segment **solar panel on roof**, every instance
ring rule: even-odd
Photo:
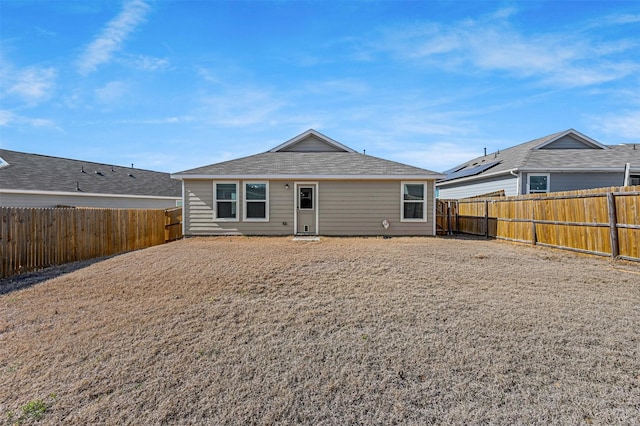
[[[456,171],[452,173],[448,174],[445,180],[449,180],[454,179],[476,175],[483,172],[496,165],[502,161],[495,161],[473,167],[460,170]]]
[[[450,169],[446,170],[442,172],[443,174],[448,175],[454,172],[456,172],[466,167],[466,165],[462,165],[464,166],[457,166]]]

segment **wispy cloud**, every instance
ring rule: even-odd
[[[126,83],[119,81],[113,81],[108,83],[102,87],[96,89],[95,94],[97,101],[103,104],[112,104],[120,100],[127,92],[128,87]]]
[[[15,114],[15,113],[9,110],[0,110],[0,127],[6,127],[16,125],[21,126],[25,125],[31,127],[45,127],[52,128],[57,130],[61,130],[53,120],[38,118],[27,117]]]
[[[640,23],[640,14],[612,14],[600,18],[595,22],[590,25],[590,27],[598,27],[614,25],[620,25]]]
[[[0,110],[0,126],[6,126],[12,121],[14,117],[14,113],[8,110]]]
[[[230,88],[221,94],[208,95],[203,99],[204,111],[204,120],[225,127],[233,127],[272,123],[276,120],[278,116],[277,112],[285,106],[286,102],[282,97],[278,97],[274,93],[267,89],[257,89],[238,87]]]
[[[317,94],[324,94],[331,93],[333,97],[337,95],[350,96],[362,96],[370,90],[369,84],[361,80],[351,79],[331,79],[327,80],[315,81],[304,84],[301,90],[304,95]]]
[[[640,110],[636,110],[613,116],[610,116],[594,118],[593,123],[600,123],[595,125],[596,128],[606,133],[622,140],[612,141],[613,143],[632,142],[636,142],[640,141]]]
[[[437,142],[427,146],[416,146],[409,150],[409,149],[390,154],[397,161],[418,166],[440,172],[467,161],[482,154],[473,149],[468,140],[463,143],[447,142]]]
[[[30,67],[22,70],[15,70],[3,73],[3,77],[7,86],[7,93],[16,96],[29,104],[37,104],[51,97],[57,73],[56,69],[51,67]]]
[[[388,29],[378,41],[372,45],[372,50],[391,54],[404,60],[421,61],[433,66],[458,72],[499,71],[516,78],[530,78],[551,85],[560,85],[565,87],[588,86],[619,79],[637,73],[640,69],[640,61],[632,59],[631,52],[638,52],[640,44],[637,40],[621,39],[609,42],[581,28],[550,33],[523,33],[510,20],[516,11],[512,9],[505,9],[477,19],[469,19],[446,25],[441,23],[427,22],[410,27]],[[635,23],[636,16],[626,15],[610,19],[610,26],[623,21],[627,23]]]
[[[126,3],[119,15],[109,22],[101,32],[88,46],[77,62],[78,72],[82,75],[86,75],[96,70],[99,65],[109,62],[115,52],[119,50],[126,39],[144,20],[150,6],[142,0],[133,0]]]
[[[117,123],[120,124],[135,124],[133,125],[142,124],[158,125],[169,124],[180,124],[194,121],[194,118],[190,116],[173,116],[169,117],[165,117],[156,119],[142,119],[122,120]]]
[[[169,60],[165,58],[160,58],[143,55],[139,55],[135,56],[131,55],[121,60],[122,63],[130,67],[138,70],[147,71],[158,71],[167,69],[169,66]]]

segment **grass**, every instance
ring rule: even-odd
[[[21,406],[18,414],[10,410],[6,412],[6,418],[9,423],[16,425],[21,425],[41,420],[45,413],[55,401],[57,396],[55,393],[50,395],[47,400],[38,399],[34,399]]]
[[[233,424],[442,424],[481,423],[632,424],[640,415],[640,265],[494,241],[421,238],[367,239],[324,238],[319,242],[294,242],[287,238],[202,238],[185,240],[111,258],[0,297],[0,412],[16,412],[35,395],[57,394],[56,401],[38,421],[44,424],[128,423]]]

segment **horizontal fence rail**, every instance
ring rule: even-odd
[[[443,233],[450,234],[456,232],[479,235],[513,241],[535,244],[586,253],[636,261],[640,261],[640,186],[634,187],[617,187],[546,194],[535,194],[513,197],[497,197],[454,200],[438,200],[439,230]]]
[[[113,255],[165,243],[181,236],[181,209],[164,210],[154,209],[36,208],[18,208],[0,207],[0,278],[44,268],[49,266]]]

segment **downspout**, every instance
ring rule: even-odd
[[[186,212],[186,197],[185,193],[186,183],[184,179],[181,179],[182,187],[182,237],[184,238],[186,235],[186,223],[187,219]]]
[[[517,178],[517,194],[515,195],[521,195],[521,173],[518,173],[514,172],[518,169],[511,169],[513,170],[509,170],[509,173]]]
[[[623,186],[629,186],[630,184],[630,163],[626,163],[625,165],[624,174],[624,179]]]

